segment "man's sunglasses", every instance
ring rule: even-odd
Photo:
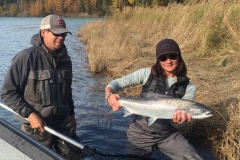
[[[54,36],[58,37],[63,36],[61,37],[66,37],[67,36],[67,32],[59,34],[56,34],[52,32],[49,30],[47,31],[51,32]]]
[[[172,60],[173,60],[177,59],[178,55],[176,54],[170,54],[166,55],[163,55],[158,58],[161,62],[163,62],[167,60],[168,58]]]

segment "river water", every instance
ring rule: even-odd
[[[99,75],[92,75],[88,70],[85,55],[84,45],[80,42],[80,38],[77,37],[77,33],[83,25],[89,22],[99,20],[95,18],[64,18],[68,28],[73,34],[67,36],[65,42],[70,56],[71,56],[73,64],[73,97],[75,105],[75,114],[77,122],[77,134],[81,140],[81,144],[90,146],[103,153],[110,154],[125,154],[126,134],[126,130],[130,117],[123,118],[123,110],[121,110],[108,116],[105,115],[109,112],[109,107],[104,99],[104,89],[108,81],[107,77]],[[30,41],[32,35],[38,33],[40,24],[42,18],[4,17],[0,17],[0,63],[0,89],[1,89],[6,73],[11,63],[11,59],[20,51],[31,46]],[[22,125],[17,121],[11,113],[0,107],[0,117],[18,128]],[[194,146],[205,160],[214,160],[210,149],[203,145],[193,143]],[[154,151],[153,157],[157,159],[170,160],[164,155],[158,151]]]

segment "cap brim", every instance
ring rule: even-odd
[[[52,29],[48,29],[55,34],[59,34],[66,33],[66,32],[70,34],[73,34],[71,32],[64,28],[56,28]]]
[[[157,58],[163,55],[172,53],[175,54],[180,54],[180,52],[169,51],[165,51],[167,52],[163,52],[161,55],[160,54]]]

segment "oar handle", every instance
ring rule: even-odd
[[[54,130],[49,127],[44,125],[44,129],[50,133],[68,142],[75,146],[81,148],[79,149],[83,149],[85,147],[83,145],[76,141],[58,132]]]
[[[85,148],[84,147],[83,145],[76,141],[56,131],[47,126],[44,125],[44,129],[50,133],[70,143],[75,146],[80,148],[81,149]],[[4,108],[18,116],[19,119],[20,117],[22,121],[28,121],[29,123],[29,119],[25,118],[24,118],[17,113],[12,110],[12,109],[5,105],[1,103],[0,102],[0,106]]]

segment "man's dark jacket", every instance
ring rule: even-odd
[[[72,81],[72,63],[70,58],[68,55],[65,45],[59,50],[58,54],[52,55],[49,54],[44,46],[43,46],[39,31],[39,34],[34,35],[31,40],[32,47],[25,49],[20,52],[13,58],[11,66],[6,76],[1,92],[1,99],[11,108],[21,116],[26,118],[33,112],[39,115],[45,122],[50,123],[57,123],[62,118],[64,118],[70,115],[74,115],[74,106],[72,98],[72,91],[71,87]]]

